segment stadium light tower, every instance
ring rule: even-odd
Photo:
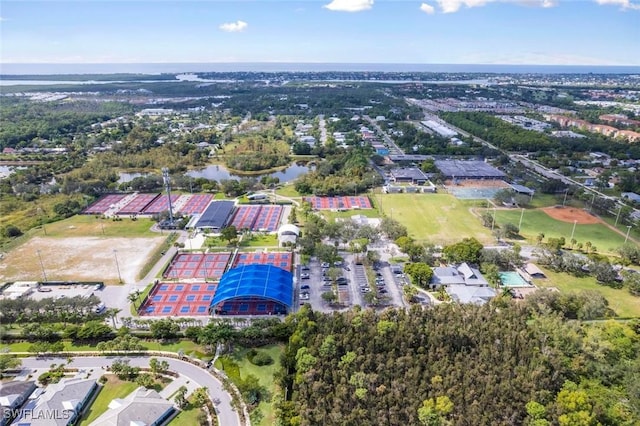
[[[162,168],[162,171],[163,181],[166,188],[168,198],[169,212],[169,219],[170,225],[174,225],[174,219],[172,209],[172,205],[170,189],[170,184],[169,169],[165,167],[166,168]]]

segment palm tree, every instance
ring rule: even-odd
[[[121,312],[121,309],[115,308],[110,308],[106,311],[106,315],[111,318],[114,330],[115,329],[117,328],[116,323],[116,318],[118,313]]]
[[[133,304],[135,309],[137,310],[138,308],[136,305],[136,303],[141,294],[142,293],[138,290],[135,290],[135,291],[129,294],[127,298],[128,298],[128,302],[129,301]]]

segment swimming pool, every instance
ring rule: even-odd
[[[500,272],[499,274],[501,282],[503,287],[530,287],[531,285],[521,276],[516,272]]]

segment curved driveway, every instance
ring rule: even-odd
[[[165,360],[169,363],[169,369],[187,378],[200,387],[207,387],[210,397],[219,399],[219,403],[215,405],[218,418],[218,424],[228,426],[241,425],[240,419],[237,413],[231,406],[231,397],[222,387],[222,383],[208,372],[194,365],[187,362],[171,358],[167,358],[159,356],[152,357],[155,358]],[[110,366],[116,359],[125,359],[130,360],[130,365],[140,367],[148,367],[150,357],[110,356],[101,356],[97,357],[74,357],[68,367],[73,368],[88,368],[99,369],[103,367]],[[66,363],[67,358],[45,358],[39,359],[32,357],[22,359],[22,368],[50,368],[51,363]]]

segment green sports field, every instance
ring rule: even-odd
[[[407,227],[410,236],[418,241],[427,242],[443,245],[451,244],[459,241],[466,237],[474,237],[484,244],[491,244],[495,241],[489,229],[483,227],[479,219],[471,213],[468,204],[448,194],[376,194],[372,197],[377,207],[388,216],[398,221]]]
[[[570,244],[571,236],[574,224],[553,219],[544,212],[539,210],[525,210],[520,234],[530,243],[536,244],[536,238],[540,233],[544,233],[545,239],[549,237],[559,238],[564,237],[568,247]],[[589,240],[592,245],[596,247],[598,252],[603,253],[614,253],[616,248],[620,247],[624,242],[625,236],[615,232],[603,224],[577,224],[575,228],[574,239],[579,243],[586,244]],[[521,214],[521,210],[496,210],[496,223],[501,226],[507,223],[511,223],[518,226]]]

